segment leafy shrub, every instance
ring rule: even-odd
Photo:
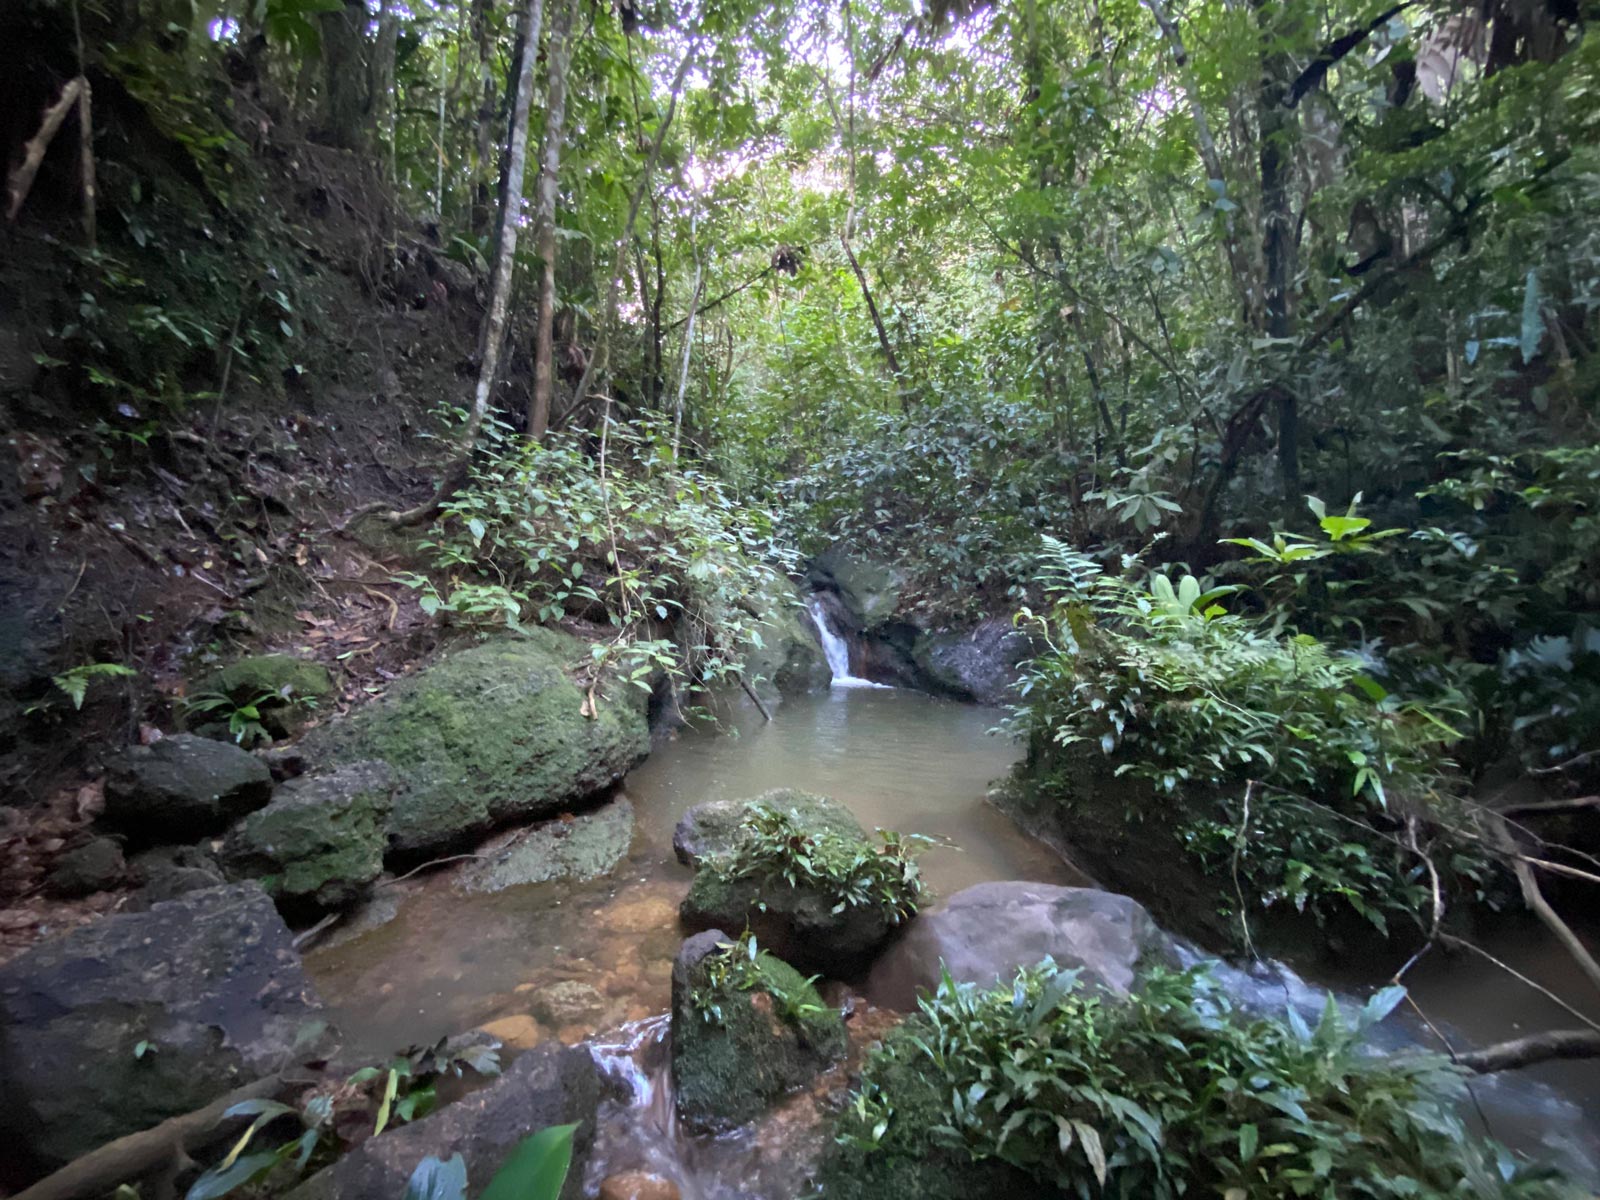
[[[1464,1094],[1462,1073],[1441,1057],[1423,1053],[1384,1057],[1363,1050],[1362,1035],[1404,998],[1402,988],[1382,990],[1349,1025],[1331,998],[1314,1029],[1291,1010],[1286,1020],[1242,1020],[1203,972],[1152,972],[1126,1001],[1110,1001],[1079,988],[1076,975],[1047,963],[1018,973],[1013,986],[984,991],[946,979],[917,1015],[868,1058],[859,1090],[835,1127],[838,1145],[824,1171],[825,1182],[842,1196],[886,1194],[885,1180],[934,1153],[951,1153],[957,1162],[1000,1159],[1039,1185],[1069,1195],[1156,1199],[1193,1194],[1248,1200],[1289,1196],[1450,1198],[1576,1195],[1557,1179],[1518,1168],[1503,1150],[1470,1139],[1454,1109]]]
[[[696,684],[723,679],[738,670],[747,649],[760,645],[758,595],[775,577],[769,561],[787,565],[794,557],[775,538],[772,514],[738,505],[716,481],[692,472],[669,470],[652,426],[633,431],[612,430],[608,465],[591,456],[579,440],[554,435],[543,445],[500,432],[442,515],[442,534],[424,545],[443,581],[416,574],[401,580],[420,591],[425,612],[447,611],[480,623],[550,622],[577,615],[609,621],[617,637],[597,648],[597,657],[619,660],[626,678],[648,691],[650,676],[659,669]]]
[[[761,991],[772,997],[775,1012],[782,1020],[801,1028],[806,1020],[825,1011],[813,986],[819,976],[804,977],[797,987],[791,978],[800,979],[792,969],[760,948],[753,934],[746,932],[734,942],[724,943],[704,960],[705,970],[704,987],[695,989],[690,998],[692,1007],[709,1024],[722,1025],[725,1018],[723,1004],[727,997],[737,993]]]
[[[895,925],[916,914],[926,890],[915,855],[935,841],[922,835],[904,835],[891,831],[878,831],[884,845],[876,849],[868,842],[830,830],[809,831],[789,814],[766,805],[753,805],[743,824],[743,836],[730,856],[708,861],[706,868],[727,878],[784,882],[792,888],[817,892],[834,900],[833,912],[875,905],[881,907]]]
[[[1025,682],[1020,722],[1037,744],[1104,755],[1116,775],[1147,781],[1155,797],[1175,797],[1181,812],[1177,831],[1189,849],[1212,866],[1232,862],[1264,902],[1283,899],[1320,916],[1344,903],[1383,928],[1385,907],[1414,912],[1416,896],[1400,852],[1387,837],[1407,816],[1450,804],[1440,744],[1459,736],[1431,709],[1390,694],[1351,656],[1337,654],[1309,634],[1283,635],[1252,619],[1227,613],[1218,602],[1231,588],[1205,590],[1197,579],[1151,575],[1148,590],[1125,578],[1106,578],[1097,563],[1048,538],[1041,582],[1055,600],[1050,614],[1031,618],[1051,643]]]

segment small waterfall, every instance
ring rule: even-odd
[[[850,657],[849,646],[845,639],[835,632],[828,619],[826,611],[817,596],[813,595],[808,604],[808,612],[818,632],[832,677],[831,686],[836,687],[879,688],[889,686],[853,676],[850,672]]]

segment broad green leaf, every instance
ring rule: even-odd
[[[479,1200],[558,1200],[570,1166],[576,1123],[543,1129],[523,1140],[514,1150],[481,1196]]]

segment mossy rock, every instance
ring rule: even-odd
[[[674,831],[674,850],[680,862],[694,867],[705,857],[734,853],[743,838],[742,827],[754,808],[761,806],[789,815],[806,831],[813,834],[833,833],[852,839],[865,839],[866,834],[859,822],[846,806],[828,797],[795,789],[772,789],[748,799],[706,802],[687,810]]]
[[[712,963],[729,939],[719,930],[710,930],[686,941],[673,968],[672,1070],[678,1114],[688,1127],[701,1132],[725,1131],[754,1120],[785,1095],[808,1084],[846,1053],[847,1038],[840,1014],[824,1004],[812,985],[791,966],[762,950],[748,967],[758,982],[748,989],[712,982]],[[712,1005],[719,1015],[707,1020],[705,1010]]]
[[[526,637],[497,639],[450,655],[341,720],[313,729],[300,744],[306,761],[329,766],[363,760],[385,761],[394,770],[397,787],[387,826],[390,850],[405,854],[452,848],[499,824],[555,816],[612,786],[649,751],[642,693],[616,685],[600,693],[596,717],[583,716],[585,696],[566,671],[589,656],[583,642],[550,629],[532,629]]]
[[[222,850],[222,863],[232,878],[257,878],[286,911],[307,904],[329,909],[347,906],[362,898],[382,871],[386,825],[395,784],[391,770],[382,762],[353,763],[324,776],[294,778],[277,788],[270,804],[246,818],[229,833]]]
[[[817,634],[804,610],[799,593],[785,580],[778,580],[758,595],[761,646],[752,648],[746,657],[743,670],[747,679],[763,691],[781,696],[797,695],[827,689],[831,681],[831,674]]]
[[[306,724],[318,706],[334,694],[336,685],[324,664],[283,654],[267,654],[238,660],[201,683],[199,692],[224,695],[235,705],[255,704],[259,708],[261,725],[275,738],[291,737]]]
[[[567,820],[552,820],[518,832],[512,838],[494,849],[480,852],[484,857],[465,865],[455,878],[455,886],[463,891],[490,893],[512,887],[564,879],[587,881],[612,873],[627,855],[636,829],[633,806],[625,796],[618,796],[596,809]]]
[[[948,1122],[940,1078],[912,1044],[916,1038],[927,1038],[931,1032],[923,1018],[914,1018],[889,1036],[877,1054],[873,1076],[894,1111],[882,1139],[875,1148],[867,1149],[830,1139],[815,1180],[828,1200],[969,1200],[973,1197],[1005,1197],[1009,1200],[1058,1200],[1062,1193],[995,1159],[977,1161],[965,1152],[933,1143],[929,1131]]]
[[[898,612],[907,580],[907,574],[899,568],[887,563],[852,554],[847,547],[840,545],[829,549],[816,559],[812,569],[813,578],[836,587],[849,610],[859,621],[862,628],[868,629],[891,620]]]

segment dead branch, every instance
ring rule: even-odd
[[[1520,1068],[1552,1060],[1564,1060],[1600,1057],[1600,1032],[1589,1030],[1558,1030],[1533,1035],[1500,1043],[1456,1056],[1457,1063],[1480,1074]]]
[[[243,1101],[261,1098],[285,1100],[305,1086],[305,1081],[275,1074],[242,1086],[199,1109],[169,1119],[149,1129],[119,1138],[71,1163],[20,1193],[14,1200],[92,1200],[114,1191],[120,1184],[154,1173],[180,1155],[191,1155],[223,1139],[242,1118],[222,1119],[227,1109]]]
[[[1578,936],[1555,911],[1544,897],[1529,861],[1519,852],[1503,817],[1493,814],[1486,822],[1494,843],[1506,856],[1517,878],[1525,903],[1564,946],[1586,976],[1596,987],[1600,989],[1600,965]]]
[[[80,76],[67,82],[56,102],[45,111],[38,133],[25,144],[23,161],[10,173],[8,187],[11,197],[7,212],[7,220],[15,222],[30,191],[48,148],[69,112],[79,103],[80,96],[87,93],[87,80]]]
[[[1589,808],[1600,808],[1600,794],[1569,799],[1530,803],[1509,806],[1495,810],[1502,817],[1518,816],[1516,817],[1535,816],[1574,811]]]
[[[1438,941],[1447,946],[1468,950],[1482,957],[1490,963],[1540,994],[1578,1020],[1600,1033],[1600,1023],[1595,1022],[1550,990],[1473,943],[1449,934],[1441,933]]]

